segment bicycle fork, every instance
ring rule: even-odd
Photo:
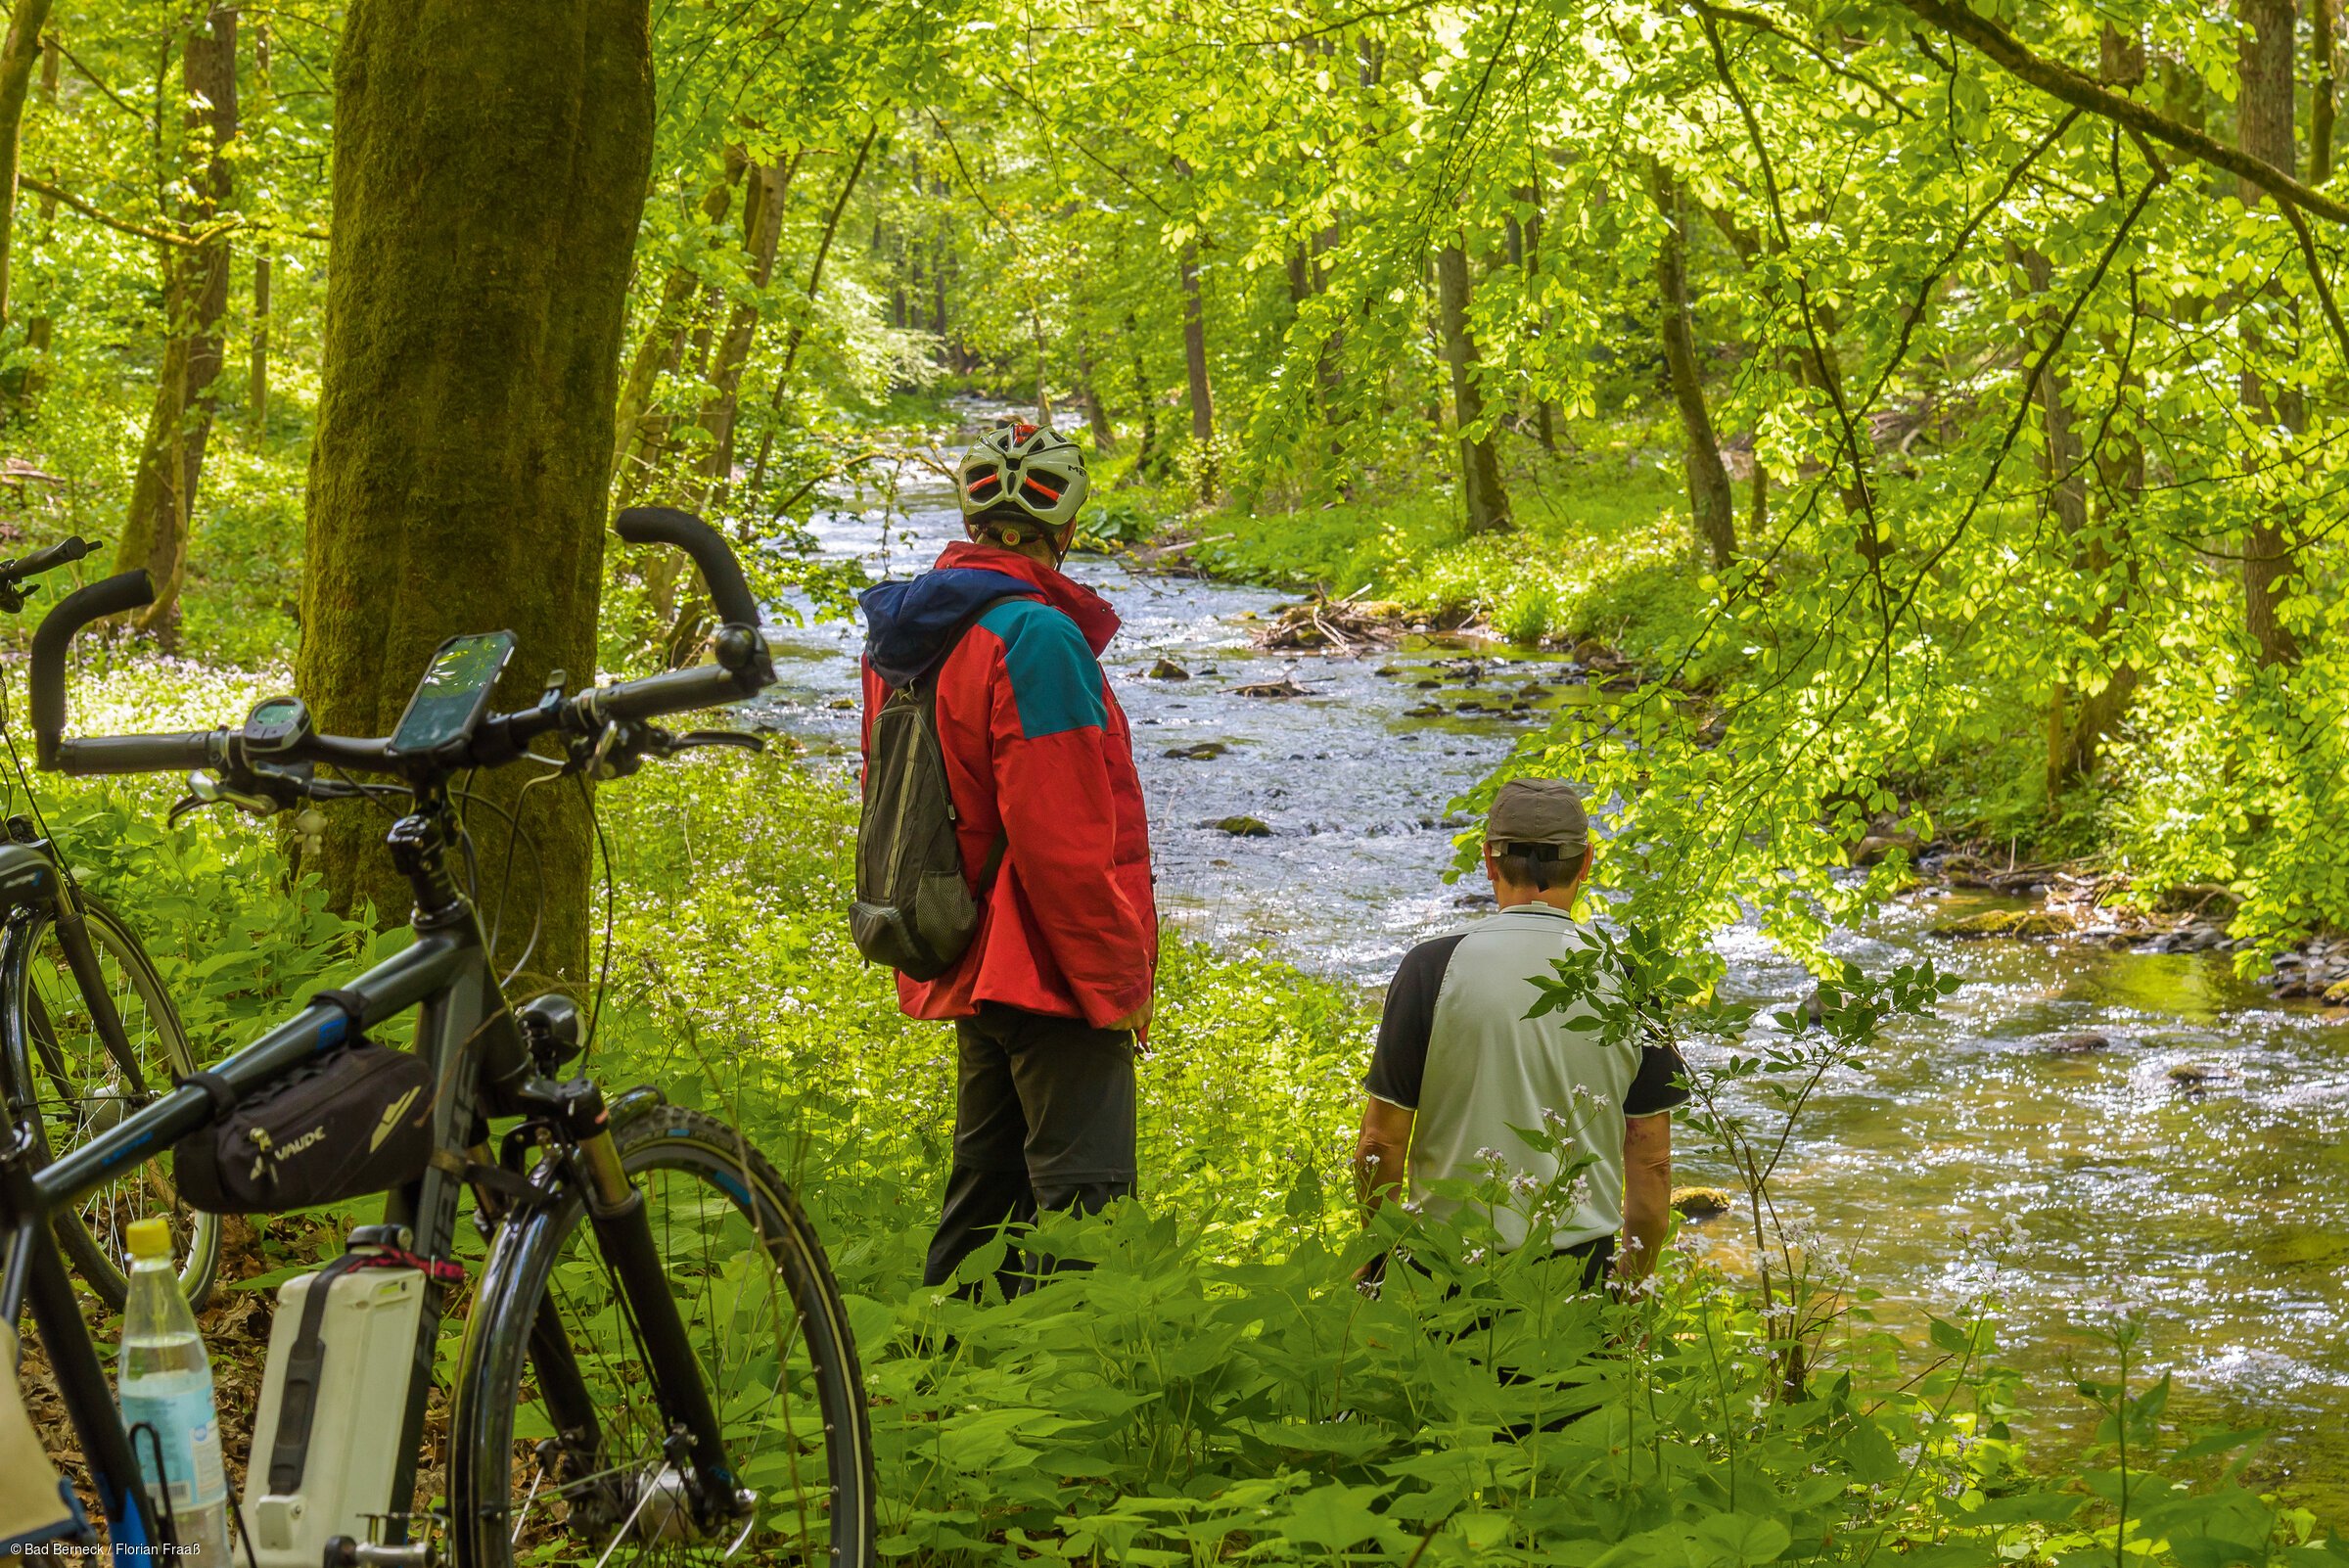
[[[564,1119],[582,1176],[588,1218],[651,1373],[659,1408],[671,1426],[663,1455],[687,1483],[697,1523],[705,1527],[739,1518],[756,1504],[740,1488],[724,1451],[721,1427],[654,1240],[644,1194],[630,1180],[617,1149],[600,1087],[576,1078],[560,1084]],[[576,1360],[567,1354],[540,1359],[537,1367],[552,1414],[567,1406],[592,1420],[592,1401],[577,1375]],[[533,1347],[547,1336],[544,1321],[534,1326]],[[574,1385],[558,1394],[550,1385],[568,1378]],[[647,1499],[642,1488],[634,1504],[640,1512]]]

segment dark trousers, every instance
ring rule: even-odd
[[[959,1066],[953,1159],[942,1218],[927,1257],[925,1284],[947,1283],[963,1261],[1008,1224],[1027,1225],[1040,1213],[1067,1210],[1097,1213],[1113,1198],[1132,1194],[1136,1176],[1136,1126],[1133,1040],[1129,1032],[1091,1029],[1081,1019],[1049,1016],[986,1002],[975,1017],[956,1021]],[[1007,1298],[1055,1267],[1051,1260],[1021,1260],[1015,1252],[995,1275]]]

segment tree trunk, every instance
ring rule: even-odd
[[[1094,365],[1088,344],[1081,335],[1076,349],[1079,380],[1076,392],[1084,411],[1096,455],[1114,451],[1116,444],[1115,430],[1097,387]]]
[[[272,272],[272,257],[265,252],[257,252],[253,262],[252,326],[249,354],[246,417],[252,437],[257,440],[265,433],[268,387],[268,363]],[[266,23],[253,26],[254,81],[257,100],[251,117],[255,120],[268,110],[272,90],[270,37]]]
[[[1212,504],[1221,487],[1214,448],[1214,419],[1205,336],[1203,297],[1198,272],[1196,245],[1186,243],[1179,255],[1177,281],[1182,297],[1182,325],[1192,438],[1198,453],[1199,469],[1196,499],[1202,505]]]
[[[38,397],[52,342],[52,320],[45,309],[29,318],[26,325],[27,361],[21,397],[21,405],[28,410]],[[40,99],[45,108],[55,110],[63,50],[54,28],[44,38],[40,77]],[[47,237],[57,205],[54,196],[44,193],[39,206],[42,236]],[[54,185],[54,168],[50,180]]]
[[[882,126],[876,117],[861,145],[855,160],[846,175],[820,236],[805,293],[806,310],[793,324],[787,336],[786,350],[769,398],[769,416],[779,415],[807,323],[815,309],[828,257],[845,208],[854,192]],[[775,418],[770,417],[752,472],[750,487],[754,497],[763,490],[774,438]]]
[[[1488,428],[1480,435],[1473,433],[1486,417],[1477,376],[1478,354],[1469,324],[1471,294],[1467,257],[1458,238],[1439,251],[1437,261],[1440,323],[1446,359],[1450,365],[1454,420],[1459,449],[1467,532],[1476,534],[1506,530],[1513,526],[1499,468],[1495,432]]]
[[[1128,348],[1133,395],[1139,412],[1140,439],[1130,475],[1148,479],[1163,477],[1165,455],[1159,437],[1156,397],[1149,383],[1138,324],[1133,314],[1128,312],[1124,320],[1125,338]]]
[[[2333,169],[2333,142],[2337,98],[2338,0],[2312,0],[2312,30],[2313,81],[2309,177],[2312,184],[2321,187],[2329,182]]]
[[[651,160],[653,109],[646,0],[546,0],[484,7],[461,0],[353,0],[336,55],[333,234],[317,433],[308,494],[299,684],[324,731],[383,735],[396,720],[433,649],[449,634],[511,627],[520,646],[494,700],[505,709],[528,703],[557,667],[580,686],[596,671],[596,625],[626,285]],[[535,969],[576,982],[586,975],[590,833],[580,793],[552,787],[530,792],[518,808],[540,853],[515,855],[500,950],[519,950],[535,907],[545,918]],[[363,807],[333,812],[320,863],[339,907],[370,899],[387,918],[405,912],[406,893],[381,854],[382,814]],[[504,866],[508,835],[491,812],[472,820],[484,868]],[[526,768],[484,774],[476,787],[511,806]]]
[[[250,349],[247,418],[253,433],[256,438],[265,431],[268,389],[268,359],[271,301],[271,256],[264,254],[255,256],[253,295],[253,326]]]
[[[1666,362],[1683,435],[1683,464],[1697,535],[1717,572],[1731,565],[1736,549],[1734,498],[1705,396],[1695,346],[1685,269],[1685,207],[1676,180],[1660,163],[1650,165],[1650,195],[1665,222],[1655,261]]]
[[[619,505],[627,505],[642,493],[667,443],[668,418],[653,410],[654,393],[662,372],[674,369],[688,330],[693,301],[701,286],[699,274],[689,266],[676,266],[664,278],[662,295],[649,325],[630,361],[617,400],[615,451],[619,472],[616,489]],[[734,189],[748,170],[747,152],[731,144],[723,151],[720,174],[698,205],[706,228],[714,229],[731,210]]]
[[[2294,172],[2294,0],[2236,0],[2239,23],[2237,128],[2240,150],[2286,173]],[[2264,667],[2291,662],[2298,656],[2295,639],[2277,613],[2294,570],[2291,519],[2270,510],[2252,525],[2245,542],[2242,576],[2244,626]],[[2286,389],[2271,396],[2254,365],[2265,345],[2256,323],[2259,301],[2246,302],[2246,365],[2241,378],[2241,401],[2261,427],[2280,426],[2294,437],[2305,429],[2304,411],[2299,393]],[[2246,181],[2239,183],[2239,196],[2245,208],[2256,207],[2263,197],[2258,187]]]
[[[231,255],[224,232],[200,245],[166,247],[162,264],[167,338],[125,523],[115,553],[115,572],[146,568],[157,585],[155,601],[132,617],[133,626],[156,635],[164,648],[176,647],[194,507],[215,407],[213,385],[224,359],[220,324],[227,307]],[[214,3],[205,25],[190,31],[183,44],[183,76],[190,135],[205,131],[210,149],[207,167],[188,182],[196,196],[181,215],[181,227],[201,233],[216,217],[232,189],[227,148],[237,135],[236,9]]]
[[[41,31],[50,11],[50,0],[20,0],[0,49],[0,326],[9,320],[10,262],[22,119],[36,63],[43,51]]]
[[[2086,576],[2087,480],[2069,393],[2069,380],[2050,365],[2024,393],[2038,400],[2043,421],[2039,466],[2047,507],[2052,514],[2076,574]],[[2050,683],[2046,718],[2044,780],[2050,808],[2053,807],[2074,774],[2070,723],[2071,687],[2068,669],[2059,667]],[[2060,312],[2049,302],[2052,284],[2052,262],[2042,253],[2009,242],[2008,260],[2022,273],[2023,285],[2018,291],[2039,326],[2052,333]],[[2036,359],[2032,345],[2026,344],[2026,352]]]
[[[756,338],[760,309],[758,300],[740,300],[734,306],[710,378],[712,392],[702,414],[702,424],[712,438],[712,451],[707,465],[709,506],[722,510],[733,472],[740,380]],[[771,283],[779,240],[780,222],[796,160],[790,168],[768,163],[752,171],[744,212],[748,273],[753,287],[763,293]]]

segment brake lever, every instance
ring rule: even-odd
[[[233,789],[208,772],[198,770],[187,774],[189,794],[174,805],[167,816],[167,823],[175,825],[180,818],[198,809],[216,805],[228,805],[257,816],[270,816],[285,808],[279,802],[268,796]]]
[[[693,730],[672,737],[666,753],[670,754],[692,748],[715,746],[731,747],[754,753],[762,753],[765,746],[764,738],[753,733],[722,730]]]

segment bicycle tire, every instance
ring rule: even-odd
[[[758,1152],[722,1122],[677,1106],[655,1106],[615,1130],[622,1161],[645,1196],[673,1290],[694,1289],[678,1303],[714,1395],[736,1474],[760,1496],[746,1532],[773,1525],[745,1561],[825,1563],[828,1568],[868,1568],[877,1560],[872,1449],[860,1368],[843,1303],[820,1242],[790,1189]],[[460,1349],[450,1431],[449,1511],[456,1568],[499,1568],[535,1558],[689,1561],[697,1545],[720,1562],[729,1543],[715,1534],[683,1540],[637,1521],[662,1498],[658,1448],[648,1451],[645,1422],[622,1407],[631,1392],[649,1406],[651,1385],[639,1358],[590,1391],[603,1432],[581,1479],[577,1454],[546,1489],[551,1417],[531,1405],[532,1334],[544,1306],[561,1325],[565,1356],[583,1370],[627,1360],[625,1313],[560,1299],[555,1290],[612,1302],[613,1281],[600,1268],[580,1191],[567,1185],[500,1228]],[[772,1387],[746,1411],[762,1385],[712,1372],[716,1340],[755,1350],[769,1334],[776,1348]],[[740,1267],[783,1288],[741,1336],[748,1280],[730,1282],[722,1314],[711,1289],[741,1258],[765,1257]],[[807,1416],[821,1418],[823,1451],[821,1491],[801,1452],[814,1428],[794,1418],[794,1400],[804,1381]],[[702,1242],[698,1267],[666,1250],[683,1229]],[[664,1176],[686,1177],[689,1212],[681,1216]],[[617,1357],[588,1342],[598,1325],[612,1327]],[[720,1257],[706,1231],[723,1230],[736,1250]],[[750,1443],[779,1432],[786,1452]],[[793,1491],[779,1499],[771,1478],[789,1475]],[[796,1557],[778,1539],[798,1532]]]
[[[43,1163],[71,1151],[119,1119],[129,1104],[117,1091],[121,1072],[97,1039],[79,988],[56,942],[54,913],[41,909],[12,923],[0,947],[0,1055],[10,1106],[34,1108],[30,1121]],[[168,1151],[54,1217],[54,1229],[76,1272],[109,1307],[119,1311],[127,1297],[127,1247],[123,1232],[131,1220],[166,1210],[171,1221],[182,1290],[194,1308],[203,1308],[213,1286],[221,1243],[221,1219],[184,1205],[171,1182]],[[84,918],[101,964],[114,970],[114,1000],[151,1093],[199,1066],[184,1028],[156,968],[129,927],[100,901],[83,896]],[[45,1021],[58,1058],[71,1073],[76,1064],[97,1064],[96,1092],[53,1073],[36,1038]]]

